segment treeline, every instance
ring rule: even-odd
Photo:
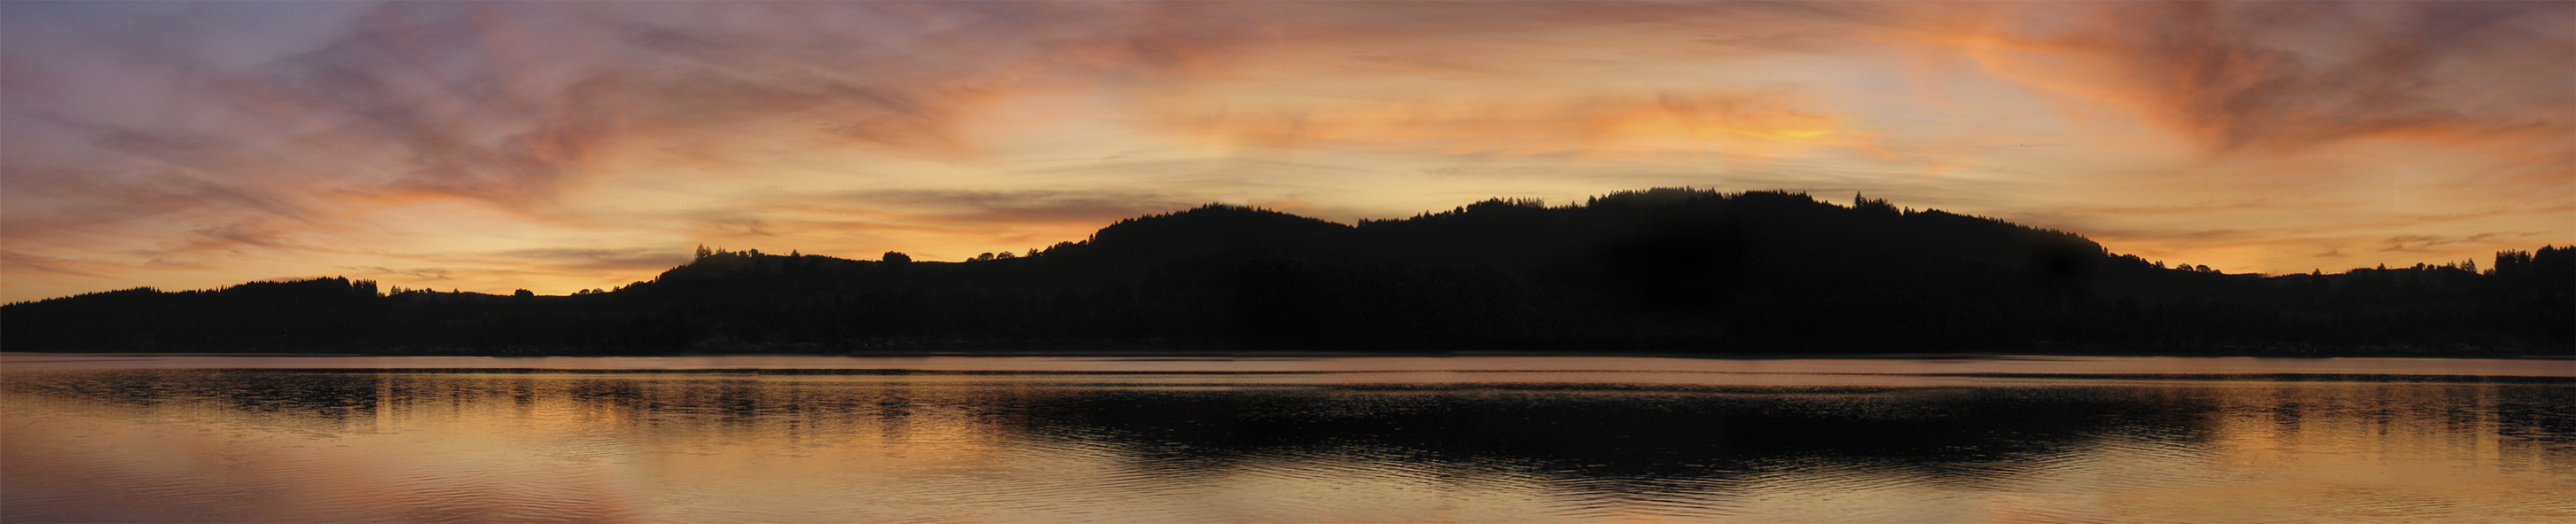
[[[1252,208],[1218,205],[1122,221],[1079,241],[954,263],[913,261],[897,252],[872,260],[701,248],[695,261],[627,286],[556,297],[377,289],[373,282],[338,279],[252,283],[214,291],[162,292],[145,288],[0,307],[0,339],[13,351],[226,351],[538,354],[1145,349],[1511,350],[1721,353],[1974,352],[2181,354],[2567,354],[2576,335],[2576,247],[2501,252],[2488,270],[2460,264],[2280,276],[2234,275],[2117,255],[2078,235],[1860,198],[1845,207],[1790,193],[1660,189],[1605,195],[1571,207],[1502,198],[1404,219],[1341,224]]]

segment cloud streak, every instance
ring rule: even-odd
[[[1222,145],[1288,149],[1311,148],[1418,150],[1435,153],[1475,153],[1538,154],[1568,152],[1583,154],[1622,154],[1723,151],[1828,142],[1837,139],[1837,119],[1808,107],[1809,95],[1789,90],[1703,90],[1642,95],[1604,95],[1554,99],[1486,101],[1435,99],[1346,104],[1334,106],[1231,107],[1171,117],[1171,126],[1184,132],[1203,135]]]
[[[2218,152],[2281,152],[2364,137],[2500,138],[2568,145],[2576,132],[2576,100],[2549,86],[2576,83],[2576,73],[2548,65],[2576,51],[2576,39],[2562,29],[2576,22],[2576,7],[2542,2],[2394,2],[2316,3],[2137,2],[2093,5],[2041,4],[2026,5],[2015,22],[1984,29],[1982,56],[1994,69],[2045,86],[2129,105],[2144,115]],[[2082,70],[2089,74],[2066,75],[2062,69]]]

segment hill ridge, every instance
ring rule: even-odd
[[[1120,220],[1081,240],[961,262],[914,261],[897,252],[872,260],[703,248],[691,262],[617,289],[562,296],[509,296],[377,288],[374,282],[332,278],[177,292],[140,288],[0,306],[0,338],[13,350],[173,350],[609,354],[702,351],[863,351],[897,348],[1489,349],[1682,352],[1703,354],[1904,351],[2334,354],[2546,354],[2568,348],[2571,248],[2502,253],[2491,272],[2425,266],[2304,275],[2227,275],[2198,268],[2176,269],[2110,251],[2078,234],[1935,210],[1914,211],[1857,195],[1848,207],[1792,192],[1660,188],[1619,192],[1556,208],[1532,199],[1496,198],[1405,218],[1342,224],[1256,207],[1217,204]]]

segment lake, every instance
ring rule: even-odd
[[[584,522],[1631,522],[2576,522],[2576,360],[2043,357],[1735,360],[1605,357],[1112,356],[527,358],[0,354],[0,521],[21,522],[579,521]]]

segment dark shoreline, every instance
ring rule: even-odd
[[[2504,354],[2432,353],[2296,354],[2231,353],[2180,354],[2166,353],[2026,353],[2004,352],[1930,353],[1765,353],[1719,354],[1701,352],[1455,351],[1423,351],[1419,352],[1304,350],[1205,350],[1139,349],[1135,350],[1064,350],[764,352],[531,353],[475,351],[384,353],[352,352],[113,352],[0,351],[0,356],[41,355],[116,357],[220,356],[229,357],[475,357],[498,358],[632,358],[655,357],[840,357],[863,358],[984,357],[1011,358],[1042,357],[1115,358],[1130,360],[1209,360],[1376,357],[1397,358],[1450,357],[1557,357],[1660,358],[1707,360],[1954,360],[2013,358],[2239,358],[2300,359],[2373,358],[2511,360],[2576,360],[2576,354]]]

